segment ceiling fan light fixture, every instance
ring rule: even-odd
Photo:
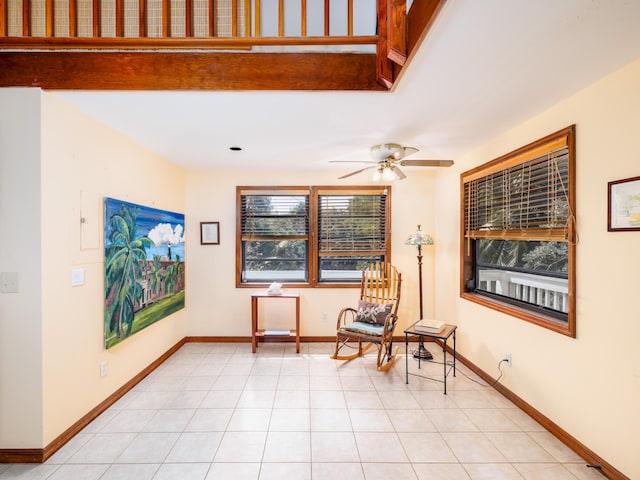
[[[387,159],[391,157],[397,158],[402,156],[403,148],[400,144],[394,143],[387,143],[383,144],[377,145],[370,148],[370,155],[374,160],[378,161],[382,161]]]
[[[391,182],[397,179],[397,177],[395,173],[390,167],[385,167],[383,170],[382,175],[382,179],[387,182]]]

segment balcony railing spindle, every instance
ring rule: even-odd
[[[30,0],[23,0],[22,7],[23,5],[22,22],[22,26],[23,36],[31,36],[31,31],[30,24],[31,26]]]
[[[54,9],[53,0],[45,0],[45,37],[52,37],[54,33],[54,24],[53,26],[54,18]]]
[[[68,20],[69,22],[69,36],[73,38],[77,37],[78,28],[77,25],[77,4],[76,0],[69,0]]]

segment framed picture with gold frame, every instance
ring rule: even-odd
[[[214,221],[212,222],[200,222],[200,235],[201,245],[220,245],[220,240],[219,221]]]

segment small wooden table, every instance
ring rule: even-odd
[[[404,331],[405,335],[405,345],[408,352],[408,341],[409,335],[414,335],[420,337],[425,337],[441,341],[443,349],[443,378],[442,380],[409,372],[408,361],[408,353],[405,360],[406,376],[406,383],[409,384],[409,375],[413,375],[437,381],[444,383],[444,393],[446,396],[447,390],[447,377],[451,370],[456,377],[456,332],[457,326],[449,324],[445,325],[444,329],[438,333],[430,333],[415,329],[416,322],[410,326]],[[453,362],[447,362],[447,340],[453,335]],[[421,359],[418,356],[418,368],[420,368]],[[422,360],[437,363],[432,360]]]
[[[295,336],[296,344],[296,353],[300,353],[300,298],[299,293],[284,293],[277,295],[271,295],[265,292],[251,294],[252,326],[252,352],[256,353],[258,338],[267,336],[271,338],[289,338]],[[279,334],[271,334],[265,335],[265,329],[258,329],[258,300],[261,298],[276,298],[295,299],[295,330],[291,330],[287,333]]]

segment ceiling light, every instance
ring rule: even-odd
[[[382,179],[387,182],[391,182],[397,179],[396,175],[390,167],[385,167],[383,170],[382,175]]]

